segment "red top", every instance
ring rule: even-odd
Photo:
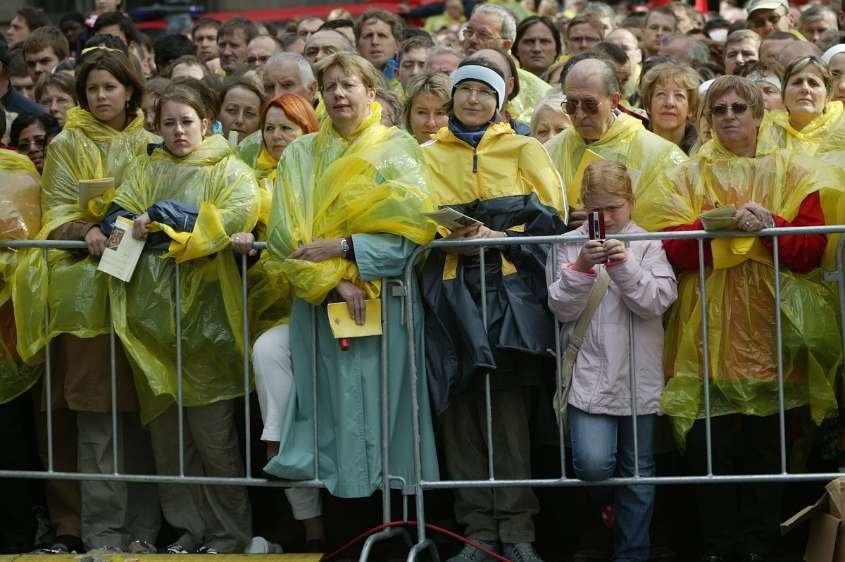
[[[827,242],[826,236],[822,234],[810,234],[808,235],[779,235],[779,255],[781,263],[790,270],[797,273],[807,273],[819,265]],[[814,192],[804,199],[794,220],[790,222],[775,214],[774,219],[777,227],[821,226],[825,224],[818,192]],[[670,261],[677,267],[683,269],[695,269],[699,268],[698,257],[698,241],[693,239],[664,240],[663,244]],[[697,219],[694,223],[665,228],[666,231],[680,231],[703,230],[702,220]],[[710,239],[704,241],[704,257],[706,265],[712,263],[712,253],[710,247]],[[771,253],[773,246],[773,238],[765,237],[760,239],[765,248]]]

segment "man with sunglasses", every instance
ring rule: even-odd
[[[546,146],[562,177],[572,209],[569,224],[570,229],[579,227],[586,218],[586,211],[581,208],[580,185],[584,168],[595,159],[609,159],[625,164],[632,178],[636,197],[650,187],[663,172],[685,161],[687,157],[676,145],[645,129],[640,120],[619,111],[618,107],[622,96],[615,71],[604,59],[590,58],[576,63],[567,73],[563,87],[566,100],[562,105],[574,125],[547,142]]]
[[[779,31],[790,31],[790,21],[788,16],[789,10],[789,6],[787,0],[753,0],[748,7],[747,25],[749,29],[755,32],[763,39],[772,32]]]

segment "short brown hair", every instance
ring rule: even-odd
[[[689,107],[689,112],[691,116],[696,114],[699,102],[698,88],[701,83],[701,79],[698,73],[691,67],[687,65],[679,65],[671,63],[659,63],[653,67],[642,77],[639,87],[642,108],[649,112],[653,95],[658,86],[665,84],[671,81],[675,83],[686,90]]]
[[[356,24],[354,28],[354,33],[356,42],[360,39],[361,29],[366,22],[373,19],[379,20],[389,25],[393,38],[397,41],[402,41],[403,37],[403,30],[404,26],[402,21],[394,14],[385,10],[375,9],[367,9]]]
[[[785,92],[789,81],[791,77],[809,66],[815,67],[819,72],[826,90],[828,99],[831,97],[833,82],[832,76],[827,64],[816,56],[804,56],[795,60],[787,66],[783,74],[781,96],[785,98]]]
[[[725,75],[715,79],[708,90],[705,97],[703,106],[708,121],[711,121],[712,107],[715,100],[731,92],[733,92],[748,103],[755,118],[762,118],[765,107],[761,92],[751,81],[746,78],[733,75]]]
[[[48,25],[39,28],[32,32],[22,45],[23,54],[31,53],[37,53],[50,47],[61,62],[69,56],[69,44],[64,34],[56,26]]]
[[[245,40],[247,44],[259,34],[259,30],[256,24],[252,21],[243,17],[234,17],[225,21],[218,29],[218,42],[223,35],[239,30],[243,32]]]
[[[612,160],[600,160],[590,164],[584,171],[581,189],[581,201],[585,202],[598,193],[604,193],[620,197],[633,204],[635,200],[631,178],[625,165]]]
[[[46,88],[49,86],[54,86],[70,96],[77,103],[77,94],[73,77],[67,72],[58,72],[53,74],[47,73],[41,76],[36,82],[34,90],[34,96],[36,101],[40,103],[40,99],[46,94]]]
[[[43,9],[32,7],[24,7],[16,11],[16,15],[21,17],[25,21],[30,32],[32,32],[44,26],[51,25],[49,17]]]
[[[196,22],[193,26],[191,30],[191,38],[194,40],[195,34],[198,30],[206,27],[215,29],[219,33],[222,24],[217,20],[210,18],[202,18]]]
[[[350,74],[359,76],[366,87],[374,89],[380,87],[379,73],[369,61],[359,55],[349,52],[338,52],[321,60],[316,66],[316,76],[321,92],[323,88],[323,78],[330,68],[334,66],[340,66],[346,75]]]
[[[577,15],[567,22],[565,37],[568,40],[570,31],[574,26],[585,24],[590,25],[593,29],[597,31],[602,40],[604,39],[605,33],[605,28],[601,21],[592,13],[586,13]]]
[[[172,81],[161,94],[155,104],[155,125],[160,128],[161,114],[161,109],[167,101],[173,101],[186,104],[194,109],[199,117],[213,120],[215,111],[213,105],[215,93],[203,82],[194,78],[184,77]]]
[[[96,49],[96,52],[89,52],[77,72],[76,81],[77,103],[84,109],[89,110],[86,90],[87,80],[91,72],[95,70],[102,70],[109,73],[126,88],[131,87],[133,91],[126,109],[128,115],[134,115],[140,106],[144,91],[144,82],[127,57],[124,53],[103,49]]]

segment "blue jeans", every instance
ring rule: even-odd
[[[623,477],[634,475],[633,425],[630,417],[589,414],[570,405],[568,409],[573,456],[573,465],[578,478],[587,481],[602,481],[614,476]],[[593,499],[600,504],[613,504],[615,516],[614,537],[614,562],[644,562],[649,560],[650,548],[649,532],[655,494],[654,485],[637,485],[633,486],[601,487],[592,488]],[[653,448],[653,437],[656,415],[639,415],[637,419],[639,474],[646,477],[655,475]]]

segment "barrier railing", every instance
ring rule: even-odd
[[[400,536],[410,545],[409,562],[428,549],[434,560],[439,560],[434,543],[426,537],[425,491],[464,488],[612,486],[636,484],[688,484],[729,482],[824,481],[841,476],[837,472],[800,474],[787,472],[785,428],[783,352],[780,306],[775,309],[779,419],[780,472],[775,474],[717,475],[713,473],[712,456],[710,385],[704,383],[705,427],[707,475],[694,476],[642,477],[639,472],[636,416],[632,416],[634,428],[634,476],[587,483],[566,474],[567,456],[563,426],[559,424],[561,478],[527,479],[499,479],[495,477],[492,435],[492,395],[489,372],[485,377],[484,386],[489,478],[481,480],[423,480],[422,471],[420,416],[420,398],[418,394],[417,348],[414,331],[415,299],[420,298],[413,290],[416,263],[431,249],[451,249],[470,246],[479,248],[480,271],[485,271],[486,249],[495,246],[534,244],[550,246],[554,264],[558,244],[580,244],[585,238],[564,235],[455,241],[436,241],[417,249],[409,259],[402,280],[384,280],[382,294],[382,324],[387,321],[387,298],[403,298],[403,323],[408,341],[408,373],[413,413],[413,459],[415,482],[409,483],[390,474],[390,447],[388,435],[390,374],[388,368],[389,343],[386,334],[381,341],[381,388],[382,518],[384,524],[392,521],[391,490],[401,489],[403,496],[403,521],[408,522],[408,496],[415,497],[417,542],[413,542],[404,527],[390,527],[370,536],[363,547],[359,560],[366,561],[377,542]],[[243,363],[244,408],[246,420],[244,436],[244,476],[218,477],[185,475],[183,397],[182,393],[183,357],[181,334],[181,267],[175,263],[175,304],[176,332],[179,475],[129,474],[118,471],[118,446],[116,336],[112,324],[109,331],[114,473],[105,474],[56,471],[53,458],[52,369],[49,338],[50,308],[45,306],[44,316],[47,346],[44,351],[48,457],[46,471],[0,470],[0,478],[92,480],[203,485],[235,485],[269,487],[326,487],[320,479],[317,361],[312,357],[312,388],[314,399],[314,478],[303,481],[282,481],[252,477],[251,430],[249,335],[247,256],[238,256],[241,271],[244,354]],[[750,233],[689,231],[683,232],[620,234],[608,237],[625,241],[693,239],[697,241],[699,260],[698,282],[701,296],[701,328],[703,349],[709,349],[705,285],[704,246],[706,240],[727,237],[747,237]],[[845,234],[845,225],[834,226],[766,229],[756,234],[773,240],[773,272],[776,303],[781,301],[779,237],[784,235]],[[84,242],[52,241],[0,241],[0,249],[40,249],[46,264],[50,250],[86,250]],[[845,236],[836,247],[837,270],[826,280],[836,282],[840,301],[840,321],[845,324],[845,245]],[[556,386],[560,389],[560,325],[555,321]],[[487,322],[486,277],[481,274],[481,308],[485,327]],[[636,401],[636,375],[632,360],[629,375],[632,408]],[[709,356],[703,353],[704,381],[710,382]],[[629,354],[635,349],[635,332],[629,328]],[[316,333],[312,333],[312,353],[316,354]],[[257,242],[255,248],[262,251],[267,245]],[[841,334],[845,351],[845,334]]]
[[[698,249],[698,292],[700,296],[702,352],[707,474],[702,476],[663,476],[645,477],[640,475],[636,408],[635,335],[633,328],[633,313],[629,311],[628,337],[629,379],[633,442],[634,476],[613,478],[598,482],[587,482],[567,475],[564,427],[558,414],[558,436],[560,448],[560,478],[530,479],[496,479],[494,468],[491,374],[486,372],[484,379],[485,418],[488,474],[488,479],[425,481],[421,472],[420,404],[416,392],[413,397],[414,444],[416,479],[416,517],[418,541],[410,551],[407,560],[413,562],[423,551],[430,551],[435,560],[439,559],[432,541],[426,537],[424,493],[431,490],[470,488],[613,486],[640,484],[682,484],[817,481],[827,481],[841,476],[839,472],[798,474],[787,472],[784,396],[783,348],[781,318],[781,268],[779,250],[779,238],[784,235],[845,234],[845,225],[828,226],[763,229],[755,233],[728,231],[696,231],[614,234],[607,237],[625,242],[653,240],[696,240]],[[717,475],[713,473],[712,451],[709,343],[706,292],[705,240],[749,236],[770,237],[772,241],[775,316],[777,366],[780,474]],[[569,234],[557,236],[515,237],[448,241],[438,240],[416,250],[409,260],[405,270],[406,284],[414,277],[417,262],[432,249],[452,250],[470,247],[478,248],[481,317],[486,330],[487,314],[485,254],[488,248],[531,244],[550,246],[551,261],[557,268],[557,244],[583,244],[587,237]],[[841,237],[836,248],[836,271],[825,280],[837,282],[840,304],[840,324],[845,327],[845,237]],[[562,383],[561,370],[560,323],[555,319],[556,390],[560,392]],[[414,356],[413,302],[406,299],[410,356]],[[416,389],[417,369],[412,362],[409,367],[412,388]],[[841,330],[842,348],[845,353],[845,330]]]

